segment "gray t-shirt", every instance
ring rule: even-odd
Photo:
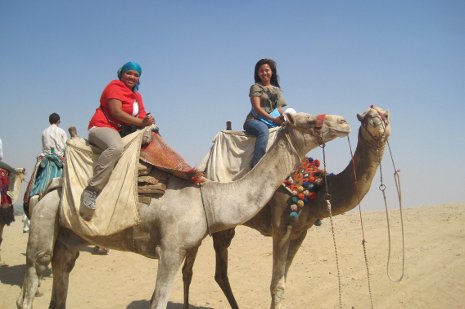
[[[271,113],[275,108],[283,107],[286,106],[286,102],[282,95],[280,88],[273,86],[270,89],[258,83],[254,83],[250,88],[249,97],[260,97],[260,105],[267,113]],[[246,118],[246,120],[256,119],[251,111]]]

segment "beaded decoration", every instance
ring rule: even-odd
[[[289,190],[292,195],[289,199],[288,202],[291,212],[290,213],[290,218],[296,219],[298,216],[301,210],[305,205],[309,205],[316,197],[318,192],[322,187],[324,183],[324,174],[323,170],[319,169],[320,161],[306,156],[296,167],[293,173],[284,180],[284,186]]]

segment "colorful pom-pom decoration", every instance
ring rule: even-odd
[[[314,225],[319,226],[323,225],[322,224],[322,221],[320,219],[316,219],[318,220],[315,220]]]
[[[324,172],[319,169],[320,161],[312,158],[305,158],[301,163],[296,166],[293,173],[286,178],[283,183],[290,191],[292,195],[288,202],[291,212],[290,214],[291,218],[297,218],[302,208],[307,204],[311,205],[311,201],[315,199],[319,190],[320,190],[324,183]],[[315,220],[315,225],[321,225],[321,220]]]

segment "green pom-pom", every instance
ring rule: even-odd
[[[290,213],[290,217],[293,219],[296,219],[298,216],[298,212],[293,211]]]
[[[315,220],[314,225],[319,226],[323,225],[322,224],[322,221],[320,219],[316,219],[318,220]]]

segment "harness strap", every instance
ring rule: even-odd
[[[317,121],[316,128],[320,129],[323,126],[326,115],[327,114],[321,114],[317,116]]]

